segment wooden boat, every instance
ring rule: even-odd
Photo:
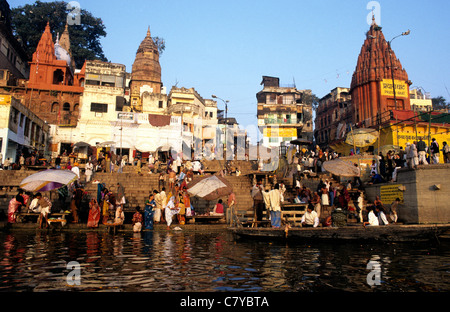
[[[416,241],[425,241],[433,239],[438,239],[443,234],[450,231],[450,224],[429,224],[399,225],[395,224],[386,226],[372,226],[352,225],[341,227],[321,227],[313,228],[299,227],[275,229],[268,227],[246,227],[240,226],[227,228],[233,233],[241,237],[254,238],[267,240],[270,239],[277,239],[297,241],[354,241],[372,241],[393,242]]]

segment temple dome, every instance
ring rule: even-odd
[[[64,60],[70,66],[72,62],[70,54],[61,46],[60,47],[58,40],[55,44],[55,55],[57,60]]]

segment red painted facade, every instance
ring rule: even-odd
[[[409,86],[411,85],[406,72],[390,47],[389,43],[385,38],[379,26],[373,21],[360,52],[355,70],[352,79],[350,89],[352,100],[354,118],[354,122],[362,126],[371,126],[377,124],[380,115],[386,114],[388,111],[396,109],[401,110],[410,110]],[[395,99],[393,95],[384,95],[383,82],[388,83],[392,86],[392,73],[391,69],[393,69],[393,74],[396,86],[403,87],[402,93],[398,90]]]
[[[30,62],[30,76],[28,81],[23,85],[19,85],[11,88],[11,93],[17,98],[21,100],[22,104],[32,110],[36,115],[50,124],[67,125],[76,126],[79,116],[80,98],[83,93],[84,88],[85,66],[79,71],[75,72],[70,57],[61,46],[57,45],[58,53],[56,53],[55,48],[49,24],[48,23]]]

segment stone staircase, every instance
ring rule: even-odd
[[[113,173],[96,172],[92,177],[91,182],[85,184],[85,176],[83,170],[81,170],[80,182],[82,183],[87,194],[83,201],[83,212],[80,213],[80,217],[87,216],[88,204],[90,198],[96,198],[98,185],[95,181],[103,183],[115,193],[117,189],[117,183],[120,183],[125,189],[126,203],[124,211],[126,216],[126,220],[131,220],[133,214],[136,206],[144,207],[150,193],[154,190],[159,190],[159,174],[152,173],[150,174],[147,168],[143,167],[139,176],[134,166],[126,166],[122,173],[113,172]],[[7,171],[0,171],[0,211],[0,218],[6,216],[9,202],[17,193],[21,181],[26,177],[38,171],[12,170]],[[236,196],[237,206],[239,210],[252,210],[253,202],[250,194],[252,177],[242,174],[241,176],[227,175],[226,178],[232,185]],[[196,214],[201,214],[212,210],[217,201],[206,201],[200,198],[192,197],[192,201]],[[213,161],[205,165],[207,171],[213,174],[220,165],[219,161]],[[252,164],[248,162],[239,164],[241,171],[250,172],[252,169]],[[47,192],[46,195],[54,202],[58,201],[58,196],[56,192]],[[227,197],[222,198],[226,208],[227,201]],[[67,201],[65,209],[69,209],[69,201]]]

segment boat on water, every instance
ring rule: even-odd
[[[450,224],[416,224],[412,225],[396,224],[384,226],[375,226],[351,225],[340,227],[318,227],[314,228],[300,227],[284,227],[277,229],[269,227],[252,227],[236,226],[227,228],[230,231],[240,237],[260,239],[265,240],[276,239],[296,241],[300,242],[305,241],[366,241],[395,242],[410,242],[427,241],[440,238],[444,234],[448,235],[450,232]]]

